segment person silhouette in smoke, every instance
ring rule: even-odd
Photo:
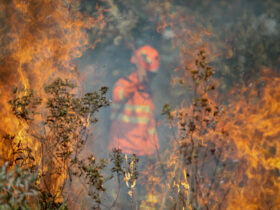
[[[151,95],[151,81],[159,70],[159,52],[148,44],[137,49],[131,57],[131,62],[136,65],[136,70],[125,78],[120,78],[115,84],[113,88],[112,98],[111,115],[112,124],[111,125],[109,149],[118,148],[125,154],[131,155],[136,154],[139,159],[138,170],[141,174],[141,170],[145,170],[149,161],[153,161],[156,153],[159,148],[159,142],[156,130],[156,123],[154,117],[155,106],[154,106]],[[145,191],[145,187],[137,182],[136,189],[139,193]]]
[[[159,147],[158,138],[156,131],[156,125],[154,117],[154,112],[155,108],[151,96],[150,85],[152,80],[158,71],[159,69],[159,55],[157,51],[149,45],[145,45],[136,50],[130,61],[136,65],[136,71],[135,71],[127,77],[119,79],[115,84],[113,89],[111,118],[112,122],[110,136],[110,141],[109,148],[120,148],[124,154],[135,154],[138,156],[145,156],[154,154]]]

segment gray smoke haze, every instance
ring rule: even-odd
[[[262,1],[191,1],[169,1],[170,14],[183,14],[193,20],[191,25],[187,20],[184,26],[190,31],[199,31],[205,29],[210,30],[212,34],[208,37],[202,38],[205,42],[213,47],[219,55],[212,59],[211,64],[215,69],[217,78],[221,78],[220,91],[225,92],[237,82],[244,81],[254,75],[258,75],[261,66],[266,65],[275,71],[279,71],[279,40],[279,14],[273,6],[278,4],[277,1],[266,2]],[[110,87],[109,97],[111,97],[112,88],[115,81],[130,74],[136,68],[130,61],[132,51],[126,44],[126,35],[133,37],[132,42],[136,48],[145,44],[149,44],[155,47],[160,52],[161,64],[160,72],[152,82],[152,91],[157,109],[155,115],[158,122],[163,121],[165,117],[161,115],[162,106],[166,103],[176,106],[180,104],[180,100],[185,97],[191,97],[187,91],[177,89],[171,85],[171,75],[175,76],[174,70],[180,64],[180,49],[176,46],[172,46],[172,41],[184,36],[185,31],[179,32],[168,26],[160,31],[156,30],[165,9],[164,1],[157,1],[154,6],[154,11],[142,1],[115,1],[115,5],[118,9],[119,15],[108,13],[108,34],[104,33],[101,43],[98,43],[94,50],[90,50],[78,61],[85,83],[85,90],[91,90],[103,85]],[[99,115],[100,121],[97,126],[98,135],[94,141],[99,147],[91,146],[95,148],[102,147],[101,151],[106,150],[110,122],[109,118],[110,108],[106,108]],[[162,149],[169,140],[170,130],[158,127]],[[81,7],[88,11],[93,8],[91,1],[85,1]],[[181,20],[179,18],[172,23],[179,25]],[[103,1],[104,7],[108,6],[107,1]],[[191,50],[194,46],[189,46]]]

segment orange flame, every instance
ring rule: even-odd
[[[235,184],[232,185],[228,201],[228,209],[280,209],[280,181],[279,177],[280,163],[279,155],[280,149],[279,137],[280,135],[280,129],[279,125],[280,121],[280,95],[279,91],[280,85],[280,77],[271,78],[267,77],[263,77],[253,84],[251,83],[248,87],[244,87],[234,92],[241,92],[231,102],[229,109],[229,115],[225,123],[225,128],[229,133],[229,137],[235,144],[237,148],[237,157],[240,161],[238,165],[239,169],[236,171]]]
[[[226,166],[232,168],[212,178],[218,179],[220,186],[217,188],[213,187],[212,192],[207,194],[206,187],[201,187],[205,192],[201,192],[198,199],[201,204],[209,204],[210,201],[218,209],[280,209],[280,177],[280,147],[279,139],[280,135],[280,94],[279,90],[280,86],[280,78],[276,76],[272,78],[270,69],[264,68],[264,75],[257,82],[241,87],[236,87],[225,97],[230,103],[226,110],[218,120],[215,131],[209,131],[203,136],[194,136],[202,144],[210,139],[219,149],[224,151],[220,158],[226,165],[228,160],[234,163],[233,166]],[[174,35],[171,40],[175,49],[180,49],[180,66],[175,70],[181,74],[177,77],[172,78],[173,85],[180,83],[186,85],[191,84],[189,72],[184,68],[195,69],[194,62],[197,51],[203,49],[208,57],[210,54],[210,61],[221,55],[220,49],[205,41],[207,37],[212,35],[211,31],[197,25],[190,16],[182,14],[179,8],[173,8],[172,12],[167,1],[163,1],[163,3],[153,12],[159,16],[158,32],[162,32],[167,29],[172,31]],[[157,178],[151,175],[148,180],[150,186],[160,185],[163,193],[152,192],[159,197],[164,198],[157,204],[162,207],[167,190],[178,187],[183,182],[172,185],[172,180],[178,176],[175,171],[181,167],[184,174],[185,167],[178,166],[179,159],[176,153],[178,148],[174,145],[178,143],[172,139],[172,147],[162,155],[169,158],[163,161],[169,170],[167,180],[158,181],[154,184],[150,184]],[[182,105],[174,114],[179,112],[183,115],[189,115],[191,111],[186,103]],[[217,104],[217,100],[211,100],[212,96],[204,95],[209,101],[209,105],[213,110]],[[222,43],[226,49],[225,59],[232,56],[232,48]],[[155,8],[158,3],[150,3],[150,7]],[[221,131],[224,136],[221,136],[217,131]],[[210,177],[205,177],[206,184]],[[184,94],[189,90],[184,89]]]
[[[12,98],[12,90],[16,87],[27,89],[34,89],[39,96],[43,98],[43,102],[47,100],[43,87],[56,77],[68,78],[78,82],[78,75],[74,64],[73,59],[80,57],[87,48],[92,47],[88,40],[86,29],[91,29],[95,27],[102,28],[104,24],[102,11],[99,10],[97,19],[85,15],[80,12],[78,7],[79,1],[73,0],[69,1],[57,0],[24,1],[20,0],[12,0],[10,1],[1,1],[0,6],[1,20],[3,20],[6,26],[1,32],[1,39],[6,40],[2,49],[3,54],[0,53],[0,86],[1,90],[0,95],[1,99],[0,106],[0,133],[1,137],[6,134],[15,134],[15,142],[20,142],[24,145],[32,149],[37,166],[43,166],[40,140],[30,136],[30,128],[27,123],[18,119],[14,116],[8,103]],[[66,177],[65,171],[53,178],[51,191],[57,192]],[[2,141],[0,146],[2,149],[1,156],[4,161],[12,158],[5,144]],[[40,170],[39,175],[50,169],[45,165],[44,167],[38,167]],[[36,116],[35,120],[39,126],[43,116]],[[41,113],[45,112],[41,106]]]

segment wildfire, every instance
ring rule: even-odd
[[[279,155],[280,117],[280,97],[279,88],[280,80],[278,76],[273,76],[272,71],[265,68],[264,75],[253,82],[233,89],[223,97],[229,103],[213,125],[215,129],[211,130],[211,126],[195,125],[199,131],[202,127],[208,128],[207,132],[194,133],[193,137],[203,146],[215,145],[214,149],[209,147],[211,154],[198,166],[196,180],[199,190],[195,192],[199,203],[211,209],[280,209],[280,203],[280,182],[279,178],[280,162]],[[192,84],[190,72],[194,67],[195,53],[203,48],[210,61],[222,55],[227,58],[232,57],[232,47],[222,43],[206,42],[207,38],[212,36],[212,32],[202,27],[198,27],[189,16],[181,14],[179,8],[171,12],[169,3],[164,3],[153,12],[158,15],[159,23],[157,29],[160,33],[167,29],[173,33],[171,37],[174,48],[180,49],[180,65],[176,70],[178,76],[171,79],[172,86],[180,84],[187,88],[183,90],[182,94],[191,93],[190,84]],[[148,191],[162,201],[150,206],[163,208],[176,190],[179,194],[176,203],[180,198],[180,193],[184,192],[185,199],[189,199],[190,188],[189,182],[193,178],[184,176],[189,168],[180,162],[180,156],[178,152],[176,137],[171,137],[171,145],[162,157],[167,171],[164,180],[157,179],[159,176],[150,176],[148,181],[153,190],[158,187],[158,191],[150,190]],[[193,108],[187,100],[177,110],[171,113],[172,117],[181,112],[181,119],[177,125],[179,137],[186,135],[186,130],[179,129],[185,127],[187,116],[192,116]],[[215,110],[221,96],[216,91],[216,95],[204,95],[211,110]],[[226,50],[223,54],[219,50],[219,45]],[[188,206],[190,202],[181,198]],[[217,169],[213,174],[210,167]],[[207,120],[207,115],[203,114],[203,118]],[[219,82],[215,82],[216,88]]]
[[[146,13],[153,13],[150,19],[158,24],[156,28],[157,32],[165,34],[166,39],[170,39],[175,52],[179,54],[180,61],[175,71],[178,76],[171,79],[172,85],[181,85],[184,91],[172,93],[176,96],[187,96],[186,101],[182,102],[180,107],[170,114],[170,123],[176,117],[180,118],[171,129],[179,129],[170,140],[170,147],[160,155],[161,162],[149,165],[139,182],[148,184],[147,196],[141,204],[142,208],[157,208],[164,209],[168,204],[181,203],[175,208],[192,209],[192,203],[214,209],[280,209],[280,91],[280,76],[274,76],[266,67],[261,78],[241,87],[235,87],[223,98],[228,104],[218,118],[214,120],[215,112],[218,108],[218,92],[213,95],[204,92],[198,101],[190,101],[196,94],[204,91],[205,86],[195,89],[192,82],[196,69],[196,53],[203,49],[211,62],[222,55],[228,59],[233,55],[232,47],[220,42],[209,41],[214,32],[198,24],[192,16],[168,0],[150,1],[145,9]],[[26,162],[29,166],[34,163],[44,181],[51,183],[49,191],[56,195],[58,201],[60,196],[60,189],[67,177],[66,167],[68,163],[48,159],[48,151],[61,145],[50,144],[52,139],[40,139],[33,130],[40,130],[42,120],[46,111],[43,107],[39,107],[41,115],[34,116],[35,123],[31,124],[26,120],[20,120],[14,114],[8,102],[13,99],[13,91],[16,86],[24,91],[14,91],[16,97],[28,97],[32,88],[46,103],[47,96],[43,88],[56,77],[64,77],[79,84],[79,76],[73,61],[81,56],[86,49],[92,48],[102,40],[98,37],[90,44],[86,31],[95,27],[102,31],[106,24],[101,6],[96,6],[97,14],[94,18],[81,12],[79,8],[79,0],[39,0],[33,1],[12,0],[0,2],[0,21],[4,27],[0,28],[1,47],[0,52],[0,132],[1,164],[7,161],[12,165],[15,161],[13,145],[23,145],[31,161]],[[125,172],[125,181],[130,190],[131,198],[137,181],[132,179],[135,161],[129,162],[130,171]],[[198,117],[194,103],[200,103],[200,109],[205,108]],[[179,151],[184,143],[188,145],[185,156]],[[192,153],[191,147],[202,147],[202,152]],[[83,124],[87,128],[90,123],[90,115]],[[190,160],[195,162],[197,168],[188,165]],[[189,118],[202,123],[191,124]],[[219,45],[226,49],[226,53],[222,54]],[[53,165],[59,165],[59,170],[55,171]],[[78,136],[77,130],[71,135]],[[194,194],[194,184],[198,185]],[[48,148],[42,144],[48,142]],[[20,113],[24,108],[19,107]],[[113,13],[115,8],[111,4]],[[213,124],[206,124],[212,120]],[[212,165],[216,171],[212,172]],[[193,93],[194,88],[198,93]],[[190,201],[196,199],[196,203]]]
[[[45,85],[55,78],[60,77],[66,78],[74,80],[78,83],[78,75],[74,64],[73,59],[80,57],[87,48],[92,47],[88,40],[86,29],[91,29],[95,27],[102,29],[104,24],[102,11],[100,10],[96,19],[81,13],[78,7],[80,1],[47,0],[31,1],[13,0],[11,1],[1,1],[0,6],[0,19],[4,22],[5,28],[1,29],[1,40],[4,40],[1,47],[0,58],[0,72],[1,76],[0,81],[1,95],[0,110],[0,133],[1,137],[8,134],[14,135],[13,142],[17,144],[21,144],[30,149],[39,171],[39,175],[44,173],[51,169],[43,165],[42,146],[39,140],[30,135],[32,128],[26,121],[17,119],[14,115],[8,103],[13,97],[12,93],[14,88],[17,87],[25,91],[16,93],[18,97],[27,95],[28,89],[32,89],[46,102],[46,96],[44,90]],[[7,153],[8,149],[12,144],[10,140],[1,141],[1,160],[6,161],[13,162],[12,153]],[[60,188],[66,175],[63,171],[56,176],[51,177],[52,191],[54,194]],[[38,128],[43,116],[36,116],[35,119]],[[45,111],[40,108],[43,114]]]
[[[228,120],[225,121],[225,128],[229,133],[229,137],[235,144],[237,148],[237,155],[239,162],[237,166],[236,173],[228,198],[228,209],[278,209],[280,206],[279,191],[280,193],[280,183],[279,176],[280,164],[279,153],[280,145],[279,141],[280,131],[279,122],[280,124],[280,95],[279,91],[280,77],[271,78],[267,77],[263,77],[253,84],[251,83],[247,88],[243,87],[238,95],[230,104]]]

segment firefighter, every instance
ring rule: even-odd
[[[156,131],[156,124],[153,116],[155,109],[151,96],[150,85],[153,78],[159,70],[159,55],[157,50],[148,45],[145,45],[136,50],[130,61],[136,65],[136,71],[135,71],[127,77],[119,79],[114,85],[112,98],[111,117],[112,123],[111,128],[109,149],[120,148],[124,154],[135,154],[138,156],[148,156],[154,154],[159,147],[158,137]]]

